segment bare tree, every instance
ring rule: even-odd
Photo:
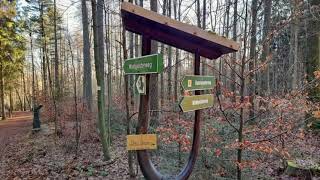
[[[261,57],[261,63],[266,63],[265,65],[266,67],[264,71],[262,73],[260,81],[260,92],[265,95],[270,93],[269,71],[269,68],[267,62],[266,62],[268,57],[270,53],[270,42],[268,38],[268,36],[270,29],[271,10],[272,4],[272,0],[264,0],[264,14],[263,33],[263,49]]]
[[[249,119],[252,121],[254,117],[254,106],[255,86],[255,77],[254,70],[256,62],[256,54],[257,36],[256,38],[257,32],[257,22],[258,0],[253,0],[251,6],[252,18],[251,33],[250,46],[249,73],[250,71],[249,80],[249,100],[251,104],[251,107],[249,111]]]
[[[82,18],[83,38],[83,94],[85,102],[87,106],[90,111],[92,110],[92,70],[91,65],[90,46],[89,33],[89,29],[88,24],[89,26],[88,17],[88,12],[86,2],[86,0],[81,0],[82,6]]]
[[[150,90],[150,109],[152,112],[150,116],[150,120],[151,124],[158,124],[159,118],[159,112],[157,111],[159,108],[159,104],[158,99],[159,101],[158,84],[158,74],[151,74],[150,77],[150,86],[149,84]],[[150,6],[152,11],[157,12],[158,7],[157,2],[158,1],[152,0],[154,1],[150,1]],[[152,41],[151,46],[151,53],[157,53],[157,43],[158,42]]]
[[[103,150],[104,158],[105,160],[109,160],[110,158],[109,150],[108,137],[106,126],[105,111],[104,104],[105,106],[105,98],[104,94],[105,90],[104,73],[105,73],[104,62],[104,40],[103,25],[103,8],[104,0],[97,0],[99,1],[92,0],[92,8],[93,26],[95,57],[95,62],[96,76],[98,88],[98,93],[97,91],[98,97],[97,101],[98,109],[98,122],[99,132]]]

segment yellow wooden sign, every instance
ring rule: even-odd
[[[140,150],[153,149],[157,149],[157,138],[156,134],[141,134],[137,135],[127,135],[127,150]]]
[[[320,111],[313,111],[313,113],[312,113],[315,118],[320,118]]]

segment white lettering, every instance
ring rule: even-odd
[[[195,84],[195,85],[199,86],[204,85],[211,85],[211,81],[197,81],[196,79]]]
[[[196,100],[192,101],[192,105],[196,105],[207,104],[209,103],[208,99],[205,99],[201,100]]]
[[[131,64],[129,65],[129,69],[133,69],[136,70],[146,68],[150,68],[151,70],[152,66],[152,63],[142,63],[140,64]]]

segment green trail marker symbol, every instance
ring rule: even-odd
[[[213,95],[211,94],[207,94],[203,95],[187,96],[184,96],[181,100],[179,104],[183,112],[188,112],[196,110],[208,108],[213,106]]]
[[[142,75],[138,76],[136,83],[135,82],[136,88],[138,93],[144,95],[146,94],[146,77]]]
[[[208,76],[190,75],[186,75],[181,82],[181,84],[184,90],[188,91],[199,90],[204,90],[213,89],[215,84],[215,81],[213,76]]]
[[[124,68],[125,74],[145,74],[160,73],[162,72],[164,67],[163,62],[163,56],[160,54],[155,54],[151,55],[143,56],[137,58],[127,59],[124,63]]]

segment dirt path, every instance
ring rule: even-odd
[[[32,113],[30,112],[14,112],[12,118],[9,118],[5,120],[0,121],[0,142],[1,146],[0,151],[0,160],[2,156],[2,154],[8,145],[13,143],[17,143],[19,140],[21,136],[25,136],[27,133],[31,131],[32,127]]]

